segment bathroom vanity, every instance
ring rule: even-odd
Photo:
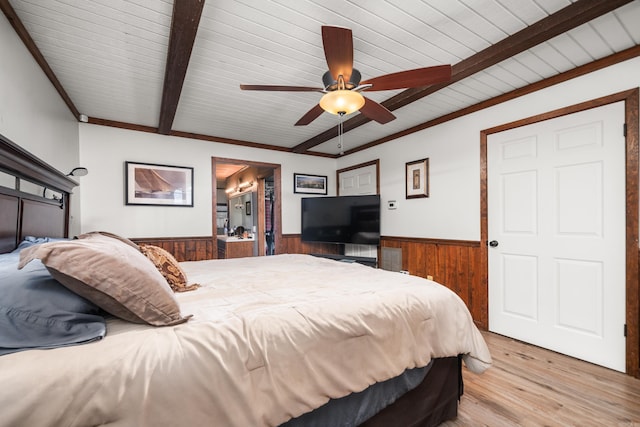
[[[242,238],[233,236],[217,235],[217,241],[218,259],[225,259],[246,257],[250,257],[254,256],[255,237],[247,238]]]

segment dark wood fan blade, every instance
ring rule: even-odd
[[[301,118],[294,124],[297,126],[307,125],[320,116],[324,111],[321,106],[318,104],[315,106],[310,110]]]
[[[245,85],[241,84],[240,87],[241,90],[269,91],[282,91],[305,92],[322,92],[325,90],[322,88],[314,87],[292,86],[265,85]]]
[[[393,73],[377,77],[361,82],[360,85],[370,84],[374,85],[367,91],[374,91],[400,89],[426,86],[451,80],[451,65],[442,65],[440,66],[429,67]]]
[[[365,100],[365,104],[361,107],[359,111],[364,115],[369,118],[381,124],[388,123],[396,118],[389,110],[380,104],[364,96]]]
[[[352,31],[346,28],[326,26],[322,26],[322,36],[325,55],[328,67],[334,80],[337,81],[339,75],[342,75],[345,82],[349,82],[351,76],[353,65],[353,46]]]

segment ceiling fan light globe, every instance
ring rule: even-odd
[[[365,102],[364,98],[360,93],[349,90],[337,90],[335,91],[329,92],[322,97],[319,103],[323,110],[335,115],[342,114],[350,114],[361,109]]]

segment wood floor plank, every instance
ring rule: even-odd
[[[494,358],[494,366],[479,376],[463,368],[464,390],[457,419],[443,423],[441,427],[478,426],[504,427],[521,426],[578,426],[582,427],[623,426],[640,427],[640,380],[618,372],[489,332],[482,332]]]

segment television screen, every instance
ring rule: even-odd
[[[380,240],[380,195],[364,195],[357,196],[319,197],[301,199],[302,210],[301,223],[301,236],[303,242],[345,243],[371,245],[378,245]]]

